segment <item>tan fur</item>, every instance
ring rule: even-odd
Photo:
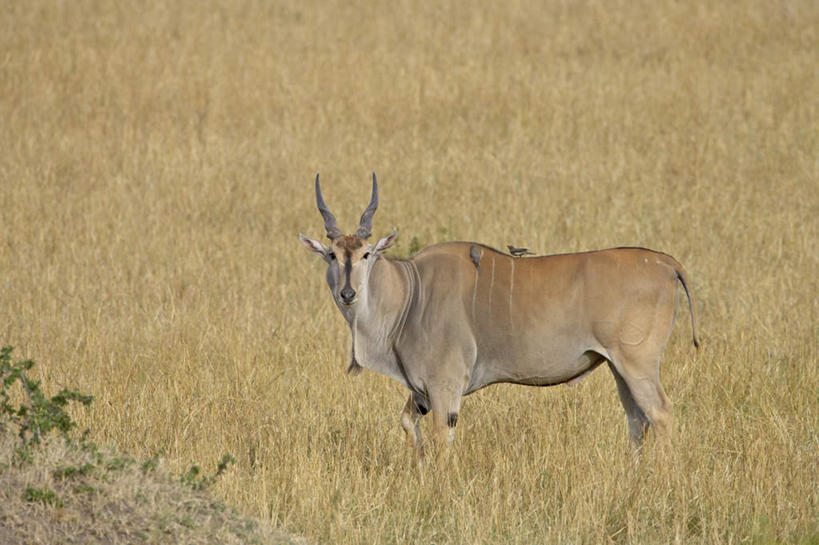
[[[346,250],[353,251],[363,247],[365,243],[364,240],[354,235],[344,235],[333,240],[333,245],[341,249]]]

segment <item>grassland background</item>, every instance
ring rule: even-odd
[[[0,343],[16,345],[16,354],[35,358],[46,384],[70,386],[97,397],[92,409],[76,416],[101,441],[146,457],[160,450],[177,470],[232,452],[239,462],[217,485],[220,496],[244,510],[322,543],[720,543],[817,542],[819,502],[819,279],[819,3],[807,1],[672,2],[387,2],[37,2],[4,2],[0,23]],[[397,255],[405,255],[414,236],[425,244],[452,239],[478,240],[500,248],[509,242],[550,253],[639,244],[671,253],[687,267],[698,306],[702,351],[693,351],[686,311],[682,309],[663,362],[663,382],[675,405],[674,452],[663,457],[650,448],[635,467],[629,454],[624,418],[609,371],[599,370],[577,388],[492,387],[466,398],[459,422],[456,463],[447,471],[412,469],[398,424],[403,388],[371,373],[347,377],[348,334],[323,285],[323,265],[300,247],[295,233],[324,236],[310,186],[317,170],[342,228],[351,231],[368,198],[370,171],[379,173],[382,203],[375,217],[376,234],[400,227]]]

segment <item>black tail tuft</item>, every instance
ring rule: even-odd
[[[689,302],[689,311],[691,319],[692,333],[692,338],[695,347],[699,352],[700,344],[696,334],[696,317],[693,297],[689,289],[685,273],[680,269],[675,269],[676,275],[683,287]]]

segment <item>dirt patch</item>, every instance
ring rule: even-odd
[[[18,450],[21,441],[13,434],[7,433],[0,437],[0,543],[87,544],[149,543],[226,544],[304,544],[304,540],[284,533],[261,521],[244,517],[204,492],[195,490],[164,470],[161,460],[142,461],[87,446],[67,445],[62,438],[53,438],[30,448],[27,455],[21,456]]]

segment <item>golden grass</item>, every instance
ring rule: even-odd
[[[476,3],[344,2],[6,3],[0,22],[0,310],[0,341],[37,360],[46,384],[64,384],[97,397],[90,413],[77,415],[95,438],[144,457],[163,450],[175,471],[233,452],[239,466],[216,485],[223,499],[320,543],[718,543],[817,542],[819,502],[819,345],[819,159],[819,4],[784,0],[727,2],[548,2]],[[495,386],[466,398],[458,427],[457,463],[447,470],[412,470],[397,420],[405,395],[399,385],[369,373],[347,378],[348,333],[323,284],[323,266],[299,246],[295,233],[323,236],[310,184],[320,170],[327,198],[345,231],[351,229],[367,202],[371,170],[380,174],[381,206],[375,217],[376,235],[400,227],[399,255],[407,253],[411,241],[476,240],[498,247],[513,243],[549,253],[638,244],[671,253],[687,267],[698,304],[702,351],[694,353],[686,311],[681,313],[663,362],[663,381],[676,409],[674,452],[665,457],[649,448],[639,464],[632,464],[615,385],[607,371],[597,371],[577,389]]]

